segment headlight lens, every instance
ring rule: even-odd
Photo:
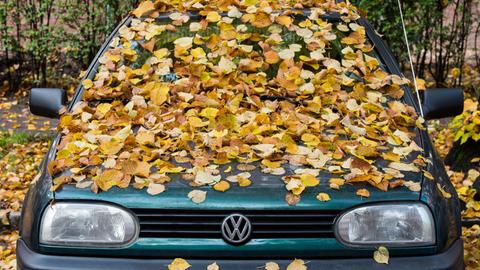
[[[122,247],[128,245],[133,242],[138,238],[139,230],[138,222],[134,216],[121,208],[106,204],[96,203],[81,203],[59,202],[49,206],[45,210],[41,224],[40,235],[40,243],[44,244],[86,247]]]
[[[435,232],[434,221],[431,213],[427,206],[419,203],[398,203],[396,204],[387,204],[363,206],[352,210],[341,215],[336,223],[336,235],[339,240],[347,245],[352,245],[375,246],[380,244],[388,246],[412,246],[429,245],[435,243]]]

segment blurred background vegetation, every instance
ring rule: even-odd
[[[8,95],[19,93],[34,86],[41,87],[51,86],[62,87],[71,86],[80,71],[86,69],[106,37],[120,21],[137,4],[138,0],[1,0],[0,6],[0,95]]]

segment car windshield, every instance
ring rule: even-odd
[[[73,167],[72,176],[64,176],[53,182],[90,181],[80,186],[91,186],[94,191],[107,190],[114,186],[125,187],[132,183],[139,188],[170,181],[170,175],[179,174],[193,186],[218,185],[218,189],[228,189],[231,183],[247,186],[252,183],[248,178],[251,174],[229,175],[233,168],[219,170],[219,166],[234,166],[241,171],[257,170],[281,177],[275,178],[284,182],[288,191],[298,196],[307,187],[320,184],[316,177],[322,172],[353,182],[365,182],[387,191],[390,180],[405,176],[400,171],[419,172],[418,168],[411,161],[421,149],[415,142],[413,128],[420,123],[414,109],[401,102],[404,93],[401,85],[408,81],[384,70],[367,38],[364,27],[356,23],[358,16],[347,2],[306,11],[289,9],[275,12],[265,6],[261,9],[230,6],[225,13],[215,11],[215,6],[195,14],[177,12],[161,13],[151,10],[120,29],[107,50],[100,58],[96,74],[83,81],[83,100],[61,118],[60,125],[63,134],[56,160],[49,167],[53,174]],[[332,10],[341,14],[335,19],[330,19],[327,14]],[[287,164],[303,169],[286,171]],[[143,14],[143,9],[133,14]]]

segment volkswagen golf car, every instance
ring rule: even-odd
[[[18,269],[205,269],[214,263],[221,269],[262,269],[271,261],[285,269],[295,258],[306,269],[463,269],[463,252],[460,221],[460,208],[457,196],[433,147],[423,121],[456,115],[462,111],[463,95],[460,89],[428,89],[421,92],[422,103],[403,76],[393,55],[369,23],[348,3],[322,2],[302,5],[300,1],[195,1],[182,3],[163,1],[144,1],[109,37],[92,63],[72,99],[68,103],[65,91],[58,89],[31,89],[30,112],[41,116],[60,117],[58,132],[24,201],[21,223],[21,236],[17,244]],[[378,263],[372,256],[379,247],[386,247],[389,252],[388,265]]]

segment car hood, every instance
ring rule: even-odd
[[[345,184],[338,190],[330,189],[328,180],[335,176],[328,173],[323,173],[317,177],[321,181],[318,186],[306,188],[301,195],[300,201],[294,206],[290,206],[286,201],[287,190],[280,176],[265,174],[257,169],[249,172],[251,175],[252,185],[245,187],[238,187],[236,183],[231,183],[231,188],[224,192],[216,191],[211,186],[192,187],[178,175],[171,175],[172,181],[166,184],[166,189],[163,193],[153,196],[148,194],[145,189],[141,190],[130,187],[125,189],[119,188],[113,188],[106,192],[94,193],[89,189],[79,189],[72,185],[65,185],[55,192],[54,196],[56,200],[96,200],[116,203],[128,208],[188,209],[217,209],[228,210],[269,209],[276,210],[297,208],[306,209],[342,210],[360,204],[369,202],[415,200],[419,199],[420,192],[415,192],[403,187],[392,188],[386,192],[363,183]],[[187,194],[194,189],[207,191],[206,200],[200,204],[196,204],[189,199]],[[329,194],[331,200],[326,202],[319,201],[315,198],[321,191]],[[365,188],[370,192],[370,196],[366,198],[356,195],[356,191],[361,188]],[[421,181],[421,174],[408,173],[407,178],[414,181]],[[287,166],[287,175],[293,175],[294,166]],[[223,172],[227,165],[222,165],[219,169]],[[240,173],[234,169],[230,174]],[[222,174],[222,179],[228,175]]]

